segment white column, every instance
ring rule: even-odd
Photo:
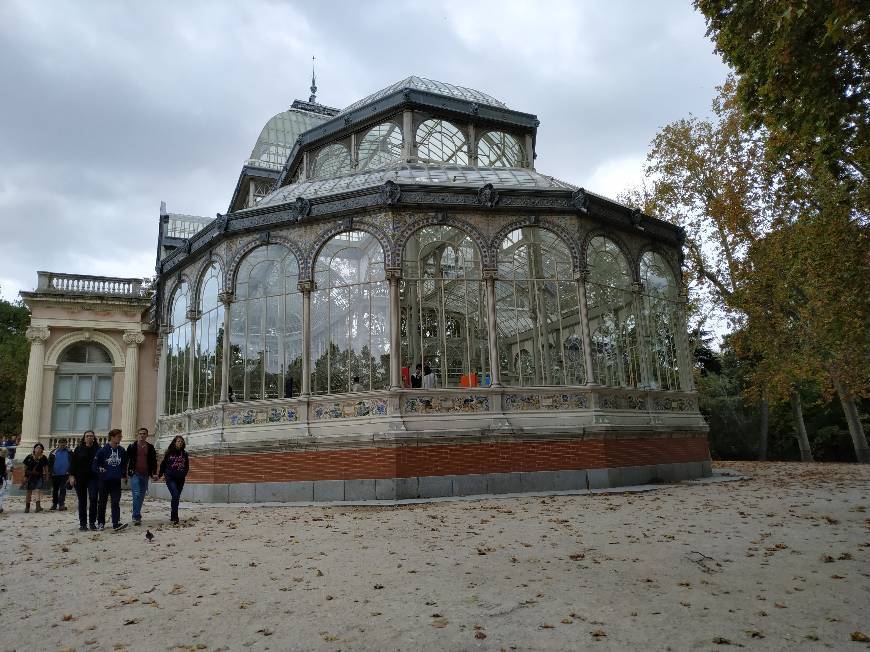
[[[124,439],[134,439],[137,427],[138,379],[139,346],[144,340],[144,335],[137,331],[124,331],[122,338],[126,346],[124,369],[124,378],[121,423],[121,428]]]
[[[390,328],[390,388],[394,390],[402,388],[400,356],[400,304],[399,283],[401,276],[401,269],[387,269],[387,276],[389,286]]]
[[[196,348],[197,338],[197,322],[202,314],[196,310],[188,310],[187,315],[190,325],[190,343],[188,361],[188,386],[187,409],[192,410],[195,404],[194,401],[195,391],[194,382],[196,377],[195,373],[195,369],[197,362]]]
[[[25,334],[30,344],[30,348],[21,433],[22,438],[20,451],[27,451],[39,441],[39,424],[42,400],[45,347],[45,343],[51,333],[48,327],[36,327],[32,326],[27,329]],[[19,453],[21,460],[25,456]]]
[[[485,283],[487,310],[487,325],[492,387],[501,387],[499,363],[497,343],[497,320],[496,303],[495,282],[496,270],[483,270],[483,275]]]
[[[157,376],[156,407],[156,420],[165,414],[166,386],[167,358],[167,337],[169,330],[168,325],[161,325],[157,342],[158,367]]]
[[[586,368],[586,385],[592,385],[596,384],[594,376],[591,339],[586,288],[586,282],[588,278],[588,270],[581,270],[576,277],[581,325],[581,334],[584,357],[584,361]]]
[[[412,111],[407,109],[403,111],[402,125],[403,139],[403,158],[407,163],[416,157],[415,135],[413,132],[413,115]]]
[[[219,301],[223,304],[224,313],[223,316],[223,324],[221,374],[220,402],[224,403],[229,401],[229,376],[231,357],[231,339],[230,335],[231,321],[231,307],[234,297],[233,292],[221,292],[218,296]]]
[[[310,383],[311,331],[310,321],[311,303],[311,293],[314,287],[313,281],[300,281],[298,285],[299,289],[302,294],[302,317],[303,339],[302,379],[300,396],[309,396],[311,392]]]
[[[676,342],[678,350],[678,361],[679,367],[680,389],[684,391],[695,391],[694,380],[692,370],[692,356],[689,349],[688,326],[685,306],[688,302],[688,297],[684,289],[678,294],[677,307],[677,323],[675,326]]]
[[[650,366],[649,354],[650,350],[650,343],[647,336],[646,321],[644,314],[643,283],[632,283],[632,292],[636,324],[637,335],[639,340],[638,345],[638,354],[640,365],[640,378],[639,387],[650,389],[653,384],[652,372]]]

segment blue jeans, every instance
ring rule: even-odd
[[[149,484],[149,476],[136,474],[130,476],[130,483],[132,495],[132,517],[135,522],[141,520],[141,510]]]
[[[88,524],[94,525],[96,521],[98,496],[98,480],[95,478],[79,478],[76,478],[75,488],[78,499],[78,510],[80,526],[85,528]]]
[[[100,478],[99,483],[98,510],[97,517],[97,524],[105,525],[105,520],[107,503],[111,500],[111,519],[113,527],[120,523],[120,513],[121,479],[108,479]]]
[[[175,478],[167,476],[165,477],[166,485],[171,495],[171,521],[179,521],[178,512],[180,498],[185,482],[185,478]]]

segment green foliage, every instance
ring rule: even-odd
[[[838,0],[831,2],[808,0],[768,0],[761,2],[738,0],[695,0],[695,5],[706,17],[709,35],[724,59],[738,74],[737,98],[746,111],[749,124],[766,128],[771,134],[770,151],[772,159],[807,169],[821,163],[837,179],[866,184],[870,160],[870,17],[866,0]]]
[[[20,433],[29,354],[29,346],[25,334],[30,321],[30,313],[26,306],[18,302],[12,303],[0,298],[0,434]]]

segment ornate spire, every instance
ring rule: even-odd
[[[312,56],[312,80],[310,90],[311,90],[311,94],[309,98],[309,103],[316,103],[316,94],[317,90],[315,72],[314,64],[315,60],[315,56]]]

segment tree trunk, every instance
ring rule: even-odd
[[[804,420],[803,416],[800,396],[798,391],[795,388],[791,393],[790,398],[792,413],[802,462],[810,462],[814,461],[812,455]]]
[[[768,450],[769,410],[768,402],[764,394],[762,393],[759,406],[760,416],[760,430],[759,453],[759,461],[767,461]]]
[[[843,410],[846,418],[856,455],[857,463],[870,464],[870,450],[857,410],[854,399],[844,388],[835,373],[831,371],[831,376],[834,387],[840,399]]]

